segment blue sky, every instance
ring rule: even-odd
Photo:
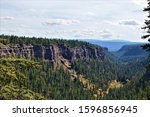
[[[107,40],[120,39],[132,41],[142,41],[141,36],[145,33],[141,28],[144,24],[144,19],[146,18],[147,14],[142,11],[146,5],[146,0],[0,0],[0,34],[11,34],[21,36],[31,36],[42,37],[53,38],[76,39],[98,39]]]

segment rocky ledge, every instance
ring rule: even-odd
[[[87,59],[92,58],[102,60],[104,59],[104,48],[98,46],[93,48],[91,47],[85,46],[71,47],[63,44],[61,45],[56,45],[54,44],[46,46],[39,45],[35,45],[27,44],[29,45],[23,44],[8,45],[10,44],[6,45],[0,46],[0,58],[5,57],[24,57],[28,59],[37,58],[37,59],[41,59],[46,61],[50,61],[57,62],[57,61],[62,59],[66,59],[70,61],[77,59]]]

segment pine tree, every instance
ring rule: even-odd
[[[144,45],[143,48],[149,51],[150,51],[150,0],[147,0],[148,4],[149,5],[145,8],[144,9],[143,11],[148,12],[148,17],[145,21],[145,27],[141,28],[144,29],[145,29],[147,33],[147,34],[141,37],[144,39],[148,39],[148,41],[149,43]]]

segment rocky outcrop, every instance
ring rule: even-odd
[[[62,59],[65,59],[71,61],[79,58],[84,59],[93,58],[101,60],[105,59],[104,58],[104,53],[103,48],[99,47],[92,48],[92,47],[83,46],[79,46],[73,47],[67,46],[63,44],[62,45],[58,45],[52,44],[48,46],[37,45],[33,45],[29,44],[30,45],[21,44],[18,44],[14,45],[6,45],[0,46],[0,57],[24,57],[28,59],[37,58],[37,59],[41,59],[47,61],[56,62],[56,63]]]

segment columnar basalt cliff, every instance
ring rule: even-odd
[[[4,45],[0,46],[0,57],[24,57],[28,59],[34,58],[41,59],[45,61],[49,61],[58,63],[61,59],[65,59],[71,61],[79,58],[84,59],[92,58],[102,60],[104,59],[104,52],[102,47],[95,47],[95,48],[84,46],[71,47],[63,44],[62,45],[58,45],[52,44],[48,46],[37,45],[33,45],[29,44],[30,45],[22,44],[8,45],[10,44],[6,45]]]

